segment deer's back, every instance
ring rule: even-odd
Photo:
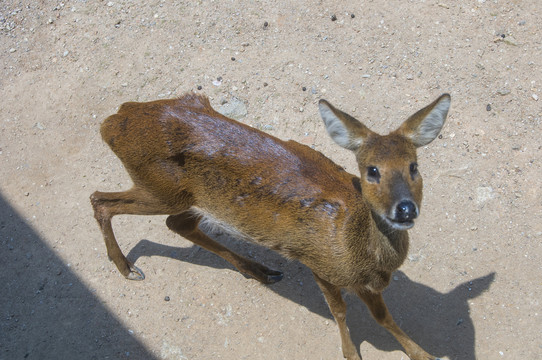
[[[124,164],[136,184],[145,188],[171,205],[180,201],[189,201],[194,209],[287,256],[310,263],[312,254],[318,262],[327,257],[331,257],[346,251],[345,236],[346,227],[352,216],[369,213],[362,198],[357,179],[317,151],[293,141],[284,141],[223,116],[212,109],[206,98],[193,95],[177,99],[145,103],[127,103],[122,105],[118,113],[109,117],[102,125],[102,136]],[[322,238],[328,239],[326,249],[322,249]]]

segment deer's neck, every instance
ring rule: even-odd
[[[407,230],[398,230],[394,229],[377,215],[371,211],[372,219],[379,234],[373,238],[377,243],[372,245],[376,247],[381,251],[380,259],[384,266],[388,268],[390,272],[395,271],[403,262],[407,256],[409,245],[409,238]]]

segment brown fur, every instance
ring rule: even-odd
[[[282,274],[238,255],[208,237],[198,227],[201,221],[217,225],[236,235],[271,248],[291,259],[297,259],[311,269],[326,298],[340,329],[344,356],[349,359],[360,359],[357,351],[349,336],[345,320],[345,304],[339,291],[342,287],[354,292],[364,300],[377,320],[395,336],[412,359],[433,359],[401,331],[391,318],[381,297],[381,291],[388,285],[391,274],[404,262],[408,249],[408,233],[394,229],[381,218],[393,205],[398,193],[410,192],[417,205],[421,202],[421,177],[408,174],[409,165],[416,160],[415,146],[409,136],[419,125],[408,124],[387,136],[381,137],[350,117],[345,123],[353,137],[358,130],[360,147],[349,146],[355,153],[360,166],[361,179],[349,174],[317,151],[293,141],[284,141],[225,117],[213,110],[206,97],[191,94],[172,100],[123,104],[117,113],[107,118],[101,126],[102,137],[124,164],[135,184],[131,190],[114,193],[94,192],[91,201],[103,234],[109,256],[124,276],[130,279],[141,280],[144,274],[124,257],[115,239],[110,220],[116,214],[168,214],[167,226],[184,237],[226,259],[242,272],[264,283],[272,283],[281,279]],[[366,166],[377,165],[381,168],[381,178],[378,184],[367,180],[364,175]],[[322,100],[321,106],[328,106],[338,119],[347,116]],[[432,110],[428,107],[421,116],[425,116]]]

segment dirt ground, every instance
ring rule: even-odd
[[[450,359],[542,359],[542,221],[542,154],[540,141],[542,108],[542,8],[537,0],[295,1],[282,4],[274,1],[67,1],[61,2],[3,0],[0,9],[0,359],[342,359],[338,329],[309,270],[268,250],[229,239],[220,239],[230,247],[285,273],[283,281],[268,287],[241,275],[227,263],[166,229],[163,217],[117,217],[113,223],[121,248],[148,276],[142,283],[125,280],[109,260],[88,199],[92,191],[121,191],[132,185],[121,164],[100,138],[98,125],[122,103],[174,97],[191,90],[207,94],[215,108],[242,103],[237,115],[241,121],[284,139],[293,139],[315,148],[353,173],[358,173],[352,155],[329,140],[317,111],[317,101],[323,97],[382,134],[393,129],[406,117],[446,91],[452,95],[452,107],[441,137],[418,153],[425,186],[423,213],[412,231],[410,254],[384,295],[397,323],[431,354]],[[407,359],[397,342],[373,321],[361,301],[348,295],[348,325],[364,359]]]

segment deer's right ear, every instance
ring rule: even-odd
[[[335,108],[327,101],[323,99],[319,101],[319,108],[320,114],[325,124],[328,133],[333,140],[339,145],[347,149],[354,151],[358,149],[371,132],[368,128],[359,121],[351,116]]]
[[[449,94],[443,94],[432,103],[414,114],[403,123],[396,132],[397,132],[411,139],[415,146],[418,147],[424,146],[430,143],[437,137],[443,126],[447,116],[450,106],[451,98]]]

